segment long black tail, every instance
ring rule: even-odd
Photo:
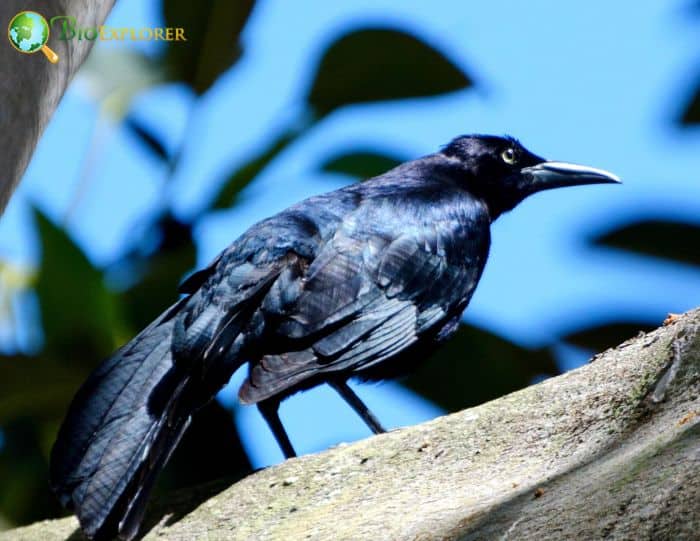
[[[52,451],[50,469],[51,487],[65,507],[74,510],[85,533],[92,539],[108,539],[118,535],[126,540],[136,536],[146,505],[146,501],[158,474],[162,470],[190,422],[193,406],[188,397],[189,371],[177,366],[172,359],[171,348],[174,319],[181,303],[176,303],[173,307],[107,360],[93,373],[74,398]]]

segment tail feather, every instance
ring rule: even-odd
[[[142,472],[135,478],[137,488],[130,500],[117,527],[121,537],[128,540],[135,538],[139,531],[146,508],[146,503],[160,471],[163,469],[190,424],[191,416],[180,420],[176,426],[172,426],[168,431],[160,431],[160,441],[156,441],[153,446],[156,451],[152,453],[149,461],[143,464]]]
[[[51,486],[64,506],[74,509],[86,534],[92,538],[110,538],[117,534],[127,539],[133,538],[137,533],[147,498],[158,474],[164,466],[188,425],[193,408],[186,396],[190,376],[172,361],[171,340],[174,323],[172,316],[177,310],[177,304],[106,361],[94,372],[75,397],[59,434],[51,455],[50,476]]]
[[[261,324],[242,335],[241,328],[257,321],[253,315],[257,304],[253,302],[268,288],[276,274],[272,273],[268,279],[250,288],[236,306],[221,307],[198,293],[180,300],[132,340],[99,366],[83,385],[73,400],[52,451],[50,469],[50,484],[64,507],[74,510],[85,533],[92,539],[107,539],[117,535],[130,540],[137,535],[147,499],[159,473],[165,465],[189,424],[192,413],[212,399],[243,361],[239,354],[247,339],[255,336]]]

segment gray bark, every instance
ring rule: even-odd
[[[294,459],[256,473],[231,486],[211,486],[183,492],[151,509],[146,539],[325,540],[359,540],[602,539],[667,540],[700,539],[700,309],[648,334],[639,336],[601,354],[586,366],[478,407],[316,454]],[[1,541],[79,539],[73,517],[37,524],[0,535]]]
[[[20,182],[38,141],[73,76],[85,59],[94,42],[75,39],[69,41],[57,39],[58,30],[54,28],[48,44],[59,56],[59,62],[51,65],[41,52],[32,55],[19,53],[6,41],[0,48],[0,146],[0,206],[0,214],[4,210],[14,190]],[[47,20],[56,15],[74,15],[82,27],[93,27],[100,26],[113,6],[114,0],[35,0],[29,4],[26,0],[1,0],[0,5],[0,21],[6,26],[13,16],[21,11],[29,9],[41,13]]]

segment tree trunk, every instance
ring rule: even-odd
[[[68,84],[90,51],[93,41],[73,39],[69,41],[58,39],[58,29],[54,27],[48,44],[59,56],[59,62],[53,65],[40,53],[23,55],[6,42],[0,48],[0,144],[0,169],[4,172],[0,178],[0,214],[4,210],[13,192],[25,171],[39,138],[56,108]],[[0,20],[6,27],[15,14],[24,10],[37,11],[47,19],[59,15],[75,16],[81,27],[96,27],[102,25],[115,0],[35,0],[29,4],[26,0],[1,0],[0,5]]]
[[[639,336],[595,357],[589,365],[477,407],[317,454],[290,460],[256,473],[227,488],[221,484],[182,492],[152,508],[146,526],[146,539],[335,540],[619,539],[666,540],[700,539],[700,309],[648,334]],[[80,539],[74,517],[35,524],[0,535],[2,541],[27,540]]]

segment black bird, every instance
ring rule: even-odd
[[[277,414],[279,402],[294,393],[324,383],[330,384],[377,434],[384,428],[345,382],[352,377],[372,380],[401,375],[454,333],[482,273],[490,246],[490,223],[531,194],[546,189],[587,184],[620,182],[609,172],[577,165],[547,161],[529,152],[515,138],[473,135],[458,137],[439,152],[402,165],[376,178],[304,201],[251,227],[207,267],[186,279],[179,290],[186,295],[96,369],[75,396],[51,453],[50,484],[64,506],[74,511],[89,538],[136,537],[153,484],[187,428],[193,413],[212,399],[241,364],[248,363],[248,376],[238,393],[242,403],[257,404],[287,458],[295,452]]]

